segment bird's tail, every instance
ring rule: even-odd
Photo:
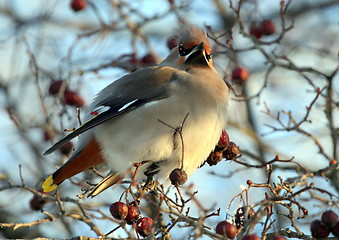
[[[101,164],[105,162],[101,154],[100,148],[97,142],[93,139],[79,152],[74,155],[61,167],[55,172],[46,179],[42,186],[42,187],[45,192],[49,192],[53,190],[65,180],[89,168],[98,164]]]

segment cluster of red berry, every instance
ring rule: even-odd
[[[56,97],[60,96],[61,100],[62,103],[69,106],[82,107],[85,105],[85,102],[78,92],[69,90],[67,86],[67,82],[63,80],[53,80],[50,84],[48,88],[48,91],[49,95]],[[74,147],[73,142],[69,142],[59,148],[60,153],[64,155],[69,155]],[[54,130],[51,129],[47,127],[44,131],[43,133],[43,137],[45,141],[53,141],[55,134]]]
[[[147,54],[140,58],[139,58],[134,54],[126,55],[122,57],[126,57],[125,56],[129,57],[126,64],[123,63],[119,66],[127,70],[132,72],[135,71],[141,67],[146,67],[154,65],[158,64],[157,63],[157,61],[155,57],[152,53],[147,53]]]
[[[321,220],[316,220],[312,221],[310,228],[311,230],[312,236],[317,239],[319,239],[326,238],[332,231],[332,233],[335,237],[339,237],[339,223],[337,214],[330,210],[326,211],[322,214]]]
[[[74,106],[78,107],[82,107],[85,105],[85,101],[84,100],[77,92],[69,90],[66,85],[63,94],[64,99],[63,100],[66,105]],[[64,81],[65,80],[55,80],[57,81],[53,81],[50,85],[48,91],[50,95],[58,95],[60,91],[62,86],[65,84]]]
[[[250,34],[257,38],[258,39],[265,35],[266,36],[274,34],[276,32],[276,28],[274,24],[271,20],[264,20],[258,24],[255,24],[251,26],[250,30]]]
[[[140,219],[140,212],[138,207],[133,205],[128,205],[122,202],[114,202],[110,207],[110,212],[115,219],[121,220],[125,220],[127,224],[133,225],[137,233],[143,237],[147,236],[151,233],[151,229],[153,224],[153,220],[151,218],[145,217],[141,217]]]
[[[210,166],[216,165],[218,163],[224,158],[228,160],[232,160],[238,156],[240,152],[239,148],[235,143],[230,141],[229,136],[225,130],[222,130],[222,133],[217,145],[214,150],[209,156],[206,161]]]

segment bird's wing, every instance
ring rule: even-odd
[[[117,80],[102,90],[93,101],[90,108],[92,117],[77,129],[57,142],[43,153],[45,155],[50,154],[63,145],[80,134],[108,120],[127,113],[136,109],[147,103],[169,97],[170,82],[175,79],[175,69],[168,67],[150,67],[148,68],[141,69],[133,73],[127,75]]]

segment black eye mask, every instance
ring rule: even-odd
[[[181,56],[185,56],[189,54],[194,48],[196,46],[193,46],[193,47],[189,49],[185,49],[181,43],[179,46],[179,55]]]

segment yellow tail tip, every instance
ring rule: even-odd
[[[51,174],[44,182],[42,185],[43,190],[44,192],[48,192],[52,191],[57,188],[57,185],[53,183],[54,181],[53,182],[53,177]]]

